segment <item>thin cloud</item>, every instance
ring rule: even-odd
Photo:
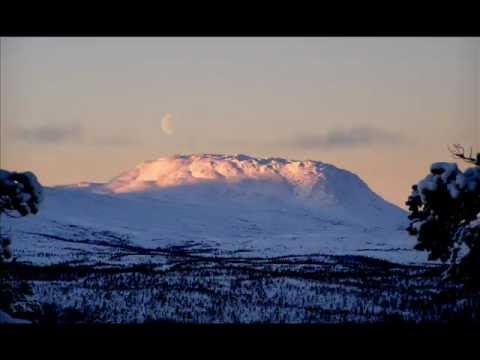
[[[283,145],[297,148],[308,149],[313,149],[317,148],[321,149],[332,148],[347,148],[377,145],[390,145],[403,143],[405,138],[400,134],[376,128],[366,127],[357,127],[346,130],[334,130],[325,134],[317,135],[302,135],[287,141]]]
[[[94,133],[90,134],[81,123],[71,123],[69,124],[52,124],[34,127],[20,126],[15,126],[12,130],[12,137],[19,141],[35,144],[60,144],[71,143],[82,144],[88,146],[113,147],[124,147],[139,143],[139,139],[136,136],[111,133],[106,135]]]
[[[73,124],[59,125],[46,125],[34,127],[18,126],[14,127],[12,133],[15,138],[22,141],[34,143],[49,144],[55,144],[70,141],[78,141],[82,139],[84,134],[84,129],[80,124],[72,123]]]
[[[91,145],[110,147],[122,147],[131,146],[137,144],[142,143],[142,139],[138,137],[131,136],[113,135],[107,136],[99,136],[93,137],[90,141]]]

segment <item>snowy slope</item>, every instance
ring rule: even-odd
[[[404,211],[380,198],[355,174],[324,163],[313,161],[292,161],[278,158],[258,159],[243,155],[222,155],[201,154],[197,155],[166,157],[143,163],[104,184],[86,183],[46,189],[44,203],[38,215],[22,219],[7,219],[6,224],[13,227],[17,237],[14,243],[20,260],[38,262],[55,262],[82,258],[87,261],[94,257],[103,261],[110,250],[101,247],[107,244],[135,246],[147,249],[155,249],[170,246],[187,246],[219,256],[241,252],[245,256],[272,256],[298,254],[350,254],[374,256],[396,261],[424,261],[424,254],[412,251],[414,240],[408,236],[405,230],[407,219]],[[40,249],[46,255],[40,260],[37,255]]]
[[[291,161],[279,158],[258,159],[243,155],[222,155],[200,154],[196,155],[166,157],[140,164],[135,168],[120,175],[105,185],[84,183],[72,187],[88,189],[94,192],[115,194],[142,193],[151,197],[164,198],[207,200],[217,199],[221,202],[268,202],[275,204],[284,203],[288,206],[308,208],[312,210],[328,209],[322,213],[327,217],[342,216],[361,223],[365,221],[394,224],[404,221],[405,214],[401,209],[387,202],[371,191],[365,183],[353,173],[316,161]]]

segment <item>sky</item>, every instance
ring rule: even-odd
[[[298,37],[239,37],[105,38],[99,37],[71,38],[0,38],[0,116],[0,166],[9,170],[35,172],[42,184],[47,186],[89,181],[104,182],[144,161],[175,154],[208,153],[247,154],[253,156],[320,160],[356,173],[376,192],[389,201],[403,207],[412,185],[425,176],[431,163],[438,161],[454,161],[446,147],[457,142],[480,151],[479,106],[480,60],[480,38]]]

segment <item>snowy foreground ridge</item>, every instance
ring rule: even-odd
[[[104,184],[86,182],[77,184],[46,189],[44,203],[38,215],[22,219],[8,219],[8,224],[16,234],[14,245],[18,260],[38,264],[69,262],[91,264],[136,263],[155,260],[150,256],[135,255],[118,257],[112,255],[115,249],[151,251],[170,247],[187,248],[197,253],[212,256],[230,256],[234,254],[268,257],[305,254],[363,255],[401,262],[423,262],[426,258],[425,254],[413,251],[414,239],[406,234],[407,216],[406,212],[378,196],[355,174],[318,161],[296,161],[277,158],[255,158],[244,155],[225,155],[199,154],[164,157],[143,163]]]

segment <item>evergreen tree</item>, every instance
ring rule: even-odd
[[[446,277],[460,279],[471,285],[480,286],[480,154],[475,158],[465,155],[464,149],[459,145],[454,145],[452,152],[455,157],[474,165],[462,172],[455,163],[438,162],[431,165],[430,174],[414,186],[406,204],[409,208],[409,215],[410,223],[407,229],[410,234],[417,237],[417,243],[414,249],[428,251],[430,260],[439,260],[450,265],[445,273]]]
[[[22,217],[31,214],[35,214],[39,211],[39,206],[43,198],[43,191],[42,187],[33,173],[29,172],[20,173],[7,171],[0,169],[0,225],[2,215],[13,217]],[[12,258],[11,241],[11,234],[7,234],[2,226],[0,229],[0,263],[7,261]]]
[[[7,171],[0,169],[0,303],[1,321],[13,321],[15,320],[1,311],[3,310],[13,313],[15,305],[24,304],[28,303],[28,297],[31,293],[31,289],[26,282],[17,280],[12,272],[12,263],[13,259],[12,246],[12,233],[6,231],[4,224],[2,222],[2,216],[19,217],[37,213],[42,199],[42,187],[33,173],[29,172],[20,173]]]

